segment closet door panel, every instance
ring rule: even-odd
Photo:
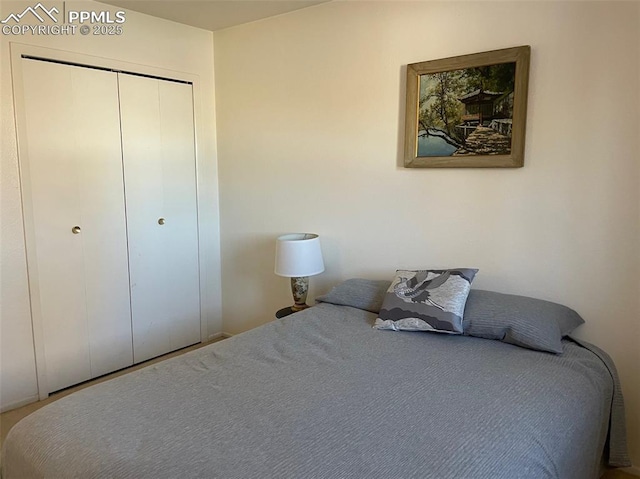
[[[170,273],[169,279],[173,297],[181,299],[168,305],[172,318],[171,325],[172,349],[184,347],[200,341],[201,326],[200,313],[198,242],[198,227],[196,193],[195,148],[192,89],[191,85],[159,80],[160,112],[163,143],[162,162],[165,174],[172,181],[166,181],[164,191],[167,216],[167,240],[164,246]]]
[[[163,236],[167,229],[158,223],[165,213],[163,191],[163,172],[161,158],[160,122],[157,85],[153,80],[119,74],[121,119],[130,261],[132,322],[135,364],[171,350],[170,337],[167,333],[166,300],[170,292],[167,287],[167,259],[164,255]]]
[[[71,234],[72,225],[80,224],[81,216],[78,208],[77,173],[74,159],[67,153],[69,131],[73,131],[74,115],[62,115],[58,122],[50,122],[54,112],[66,112],[73,103],[72,81],[73,75],[70,69],[29,60],[22,60],[26,134],[28,142],[28,169],[36,251],[28,250],[29,262],[38,265],[35,279],[30,267],[30,281],[38,280],[39,307],[34,307],[34,315],[40,311],[44,342],[43,347],[47,372],[48,392],[91,378],[88,337],[88,325],[83,319],[86,314],[84,299],[84,271],[82,253],[82,238]],[[23,176],[25,172],[25,158],[21,158]]]
[[[195,159],[191,85],[121,74],[119,78],[121,109],[121,117],[130,258],[132,318],[135,362],[139,362],[200,341],[200,322]]]
[[[28,176],[35,251],[29,251],[30,262],[38,273],[30,279],[37,282],[39,307],[33,310],[40,312],[49,392],[132,364],[131,324],[129,304],[128,271],[117,86],[117,76],[109,72],[25,59],[22,63],[27,145],[24,171]],[[77,226],[81,229],[75,233],[71,229]]]
[[[133,353],[129,285],[128,253],[126,239],[126,227],[124,190],[117,93],[117,74],[97,71],[101,75],[107,75],[108,83],[101,88],[88,78],[74,82],[74,92],[83,98],[100,98],[102,104],[108,98],[109,104],[92,109],[93,100],[84,105],[76,133],[77,139],[76,148],[85,153],[78,166],[81,196],[83,200],[83,230],[84,250],[86,255],[85,270],[86,303],[90,326],[90,342],[92,377],[96,377],[133,364]]]

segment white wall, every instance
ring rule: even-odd
[[[618,365],[626,397],[630,443],[635,464],[640,465],[640,178],[640,4],[636,2],[334,2],[214,33],[223,270],[223,311],[225,332],[237,333],[271,320],[275,310],[292,303],[287,280],[273,275],[274,241],[278,234],[300,231],[321,234],[327,272],[312,279],[311,297],[347,277],[391,278],[395,269],[467,266],[481,269],[474,286],[548,299],[574,307],[587,321],[578,334],[609,351]],[[402,169],[405,64],[520,45],[532,45],[525,165],[522,169],[457,170],[451,169]]]
[[[121,36],[12,36],[2,35],[0,46],[1,118],[2,149],[1,168],[1,251],[2,255],[0,293],[0,408],[4,410],[37,398],[37,392],[22,218],[20,188],[11,78],[9,43],[14,42],[45,47],[193,74],[200,77],[201,95],[200,114],[196,119],[206,136],[199,141],[200,148],[198,163],[200,208],[200,214],[201,260],[204,265],[204,287],[208,294],[203,299],[203,313],[208,323],[208,335],[221,331],[219,234],[216,145],[215,136],[213,49],[212,33],[128,11]],[[119,9],[94,2],[66,2],[67,10],[117,10]],[[3,19],[10,13],[18,13],[35,2],[2,2],[0,15]],[[56,2],[45,2],[49,8]]]

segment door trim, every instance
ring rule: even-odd
[[[73,62],[24,54],[20,56],[24,59],[29,59],[38,61],[47,62],[92,69],[116,73],[121,73],[154,79],[187,84],[193,84],[189,81],[164,77],[148,74],[112,68]]]

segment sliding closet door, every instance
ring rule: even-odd
[[[131,281],[131,298],[134,350],[134,361],[139,362],[200,341],[200,316],[195,151],[192,85],[124,74],[119,74],[120,101]]]
[[[26,147],[21,147],[21,164],[28,250],[29,271],[34,321],[42,324],[48,393],[132,364],[132,352],[125,214],[118,103],[117,75],[109,72],[23,58],[23,95]]]

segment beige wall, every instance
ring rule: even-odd
[[[219,236],[214,87],[212,33],[140,14],[127,12],[122,36],[22,36],[2,36],[0,45],[1,119],[2,148],[1,169],[1,251],[2,255],[0,301],[1,306],[0,327],[0,408],[4,410],[16,405],[33,400],[37,397],[37,391],[27,278],[22,218],[9,51],[9,42],[15,42],[62,50],[132,63],[132,68],[140,64],[199,76],[201,97],[200,112],[196,119],[205,134],[199,141],[199,193],[201,214],[200,220],[201,250],[205,295],[202,300],[203,312],[208,324],[208,335],[217,333],[221,330]],[[35,2],[2,2],[0,15],[3,19],[10,13],[19,12]],[[66,9],[87,10],[119,9],[92,2],[66,2]],[[55,2],[45,2],[49,8]]]
[[[640,78],[640,4],[605,2],[334,2],[214,33],[223,270],[223,312],[225,332],[237,333],[271,320],[275,310],[292,303],[287,280],[273,274],[274,240],[281,233],[300,231],[321,234],[327,272],[312,279],[311,297],[347,277],[390,278],[396,268],[469,266],[481,269],[474,286],[554,300],[576,308],[587,321],[578,334],[609,351],[619,367],[627,403],[631,447],[635,464],[640,465],[640,145],[639,140]],[[405,67],[409,63],[521,45],[532,45],[525,168],[500,170],[406,169],[401,167]]]

